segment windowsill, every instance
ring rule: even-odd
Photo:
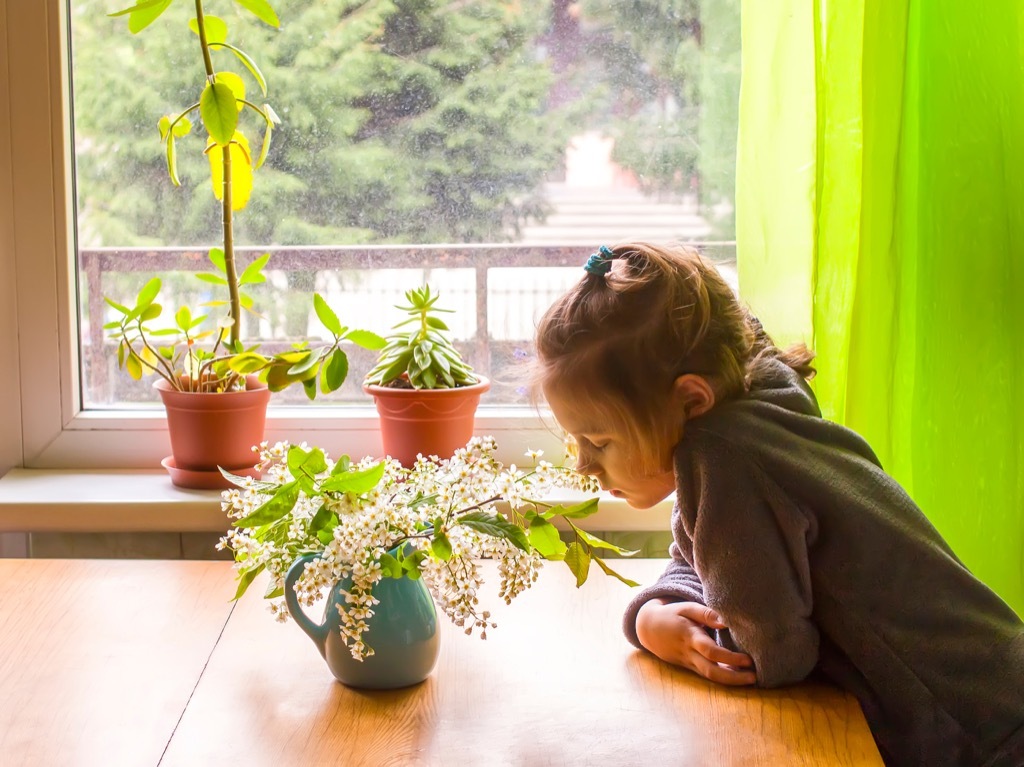
[[[0,479],[0,532],[202,532],[225,531],[230,525],[221,507],[219,491],[182,489],[172,485],[167,474],[160,470],[71,470],[14,468]],[[596,531],[664,531],[669,529],[671,501],[667,500],[651,509],[634,510],[621,500],[602,493],[598,512],[586,519],[586,529]],[[572,502],[585,497],[581,494],[571,498],[550,500]]]

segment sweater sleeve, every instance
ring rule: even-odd
[[[818,660],[819,634],[811,619],[812,597],[808,543],[816,534],[816,520],[769,478],[756,462],[721,438],[708,436],[699,450],[689,451],[677,460],[678,500],[692,517],[693,565],[703,582],[706,605],[722,615],[735,646],[753,658],[759,686],[773,687],[800,681],[812,671]]]
[[[644,649],[637,636],[636,621],[639,610],[649,599],[664,598],[674,601],[684,601],[705,604],[702,584],[693,567],[681,556],[677,544],[673,543],[670,547],[671,562],[655,584],[644,589],[633,598],[626,609],[623,620],[623,630],[628,640],[639,649]]]

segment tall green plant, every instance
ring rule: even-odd
[[[233,215],[248,204],[253,185],[253,174],[267,158],[274,126],[281,122],[268,102],[258,106],[247,98],[245,82],[239,73],[214,67],[214,54],[229,53],[229,62],[242,63],[266,98],[268,83],[251,55],[228,42],[228,26],[222,18],[206,14],[203,0],[194,0],[195,14],[187,26],[197,38],[204,74],[197,99],[180,112],[161,116],[158,125],[170,178],[174,186],[180,186],[177,169],[177,140],[191,134],[195,115],[208,135],[204,152],[209,161],[212,190],[221,207],[223,247],[210,248],[209,259],[216,270],[197,274],[201,280],[226,289],[227,299],[211,301],[207,306],[228,306],[228,316],[219,321],[216,333],[199,329],[206,316],[195,317],[186,306],[175,311],[175,327],[161,328],[148,325],[162,315],[162,306],[155,302],[162,284],[155,277],[140,290],[133,307],[105,299],[122,317],[105,325],[119,341],[118,362],[134,379],[155,372],[177,388],[199,391],[225,391],[244,386],[244,377],[258,372],[274,391],[301,382],[310,398],[316,397],[318,374],[321,391],[327,393],[342,386],[349,366],[341,343],[347,340],[370,349],[380,348],[384,340],[370,332],[346,328],[319,295],[314,296],[314,311],[335,338],[331,344],[316,350],[301,342],[291,351],[269,357],[243,345],[240,337],[241,309],[252,310],[253,298],[242,291],[243,286],[265,282],[263,270],[270,258],[269,253],[255,259],[240,274],[236,265]],[[129,30],[136,35],[159,18],[175,0],[146,0],[110,15],[128,17]],[[248,139],[239,126],[241,113],[247,110],[260,116],[264,130],[260,153],[254,162]],[[237,4],[271,27],[279,27],[279,19],[267,0],[236,0]],[[158,336],[175,335],[175,342],[161,346],[153,340]],[[195,342],[213,336],[212,349],[204,349]]]

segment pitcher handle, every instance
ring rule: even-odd
[[[329,631],[326,622],[322,624],[315,623],[306,615],[298,601],[294,588],[295,581],[299,578],[307,565],[321,555],[317,553],[310,553],[301,556],[291,565],[285,577],[284,592],[286,604],[290,614],[303,631],[312,639],[317,646],[322,656],[326,654],[326,642]]]

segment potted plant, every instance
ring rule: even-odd
[[[161,116],[158,125],[171,182],[180,187],[177,169],[177,141],[191,133],[196,115],[207,135],[205,146],[214,198],[220,202],[223,244],[208,251],[213,271],[198,274],[199,279],[223,289],[226,297],[208,305],[227,307],[227,314],[216,320],[215,330],[204,327],[207,317],[182,306],[173,313],[173,324],[159,323],[164,310],[157,300],[162,284],[156,277],[145,284],[131,306],[105,299],[120,316],[105,326],[118,342],[118,364],[136,379],[155,373],[157,388],[167,411],[172,455],[163,461],[176,484],[191,487],[226,486],[218,466],[237,474],[256,472],[251,448],[262,440],[270,392],[300,383],[310,398],[338,389],[347,377],[348,363],[343,341],[378,350],[384,341],[374,333],[346,328],[319,294],[312,299],[317,316],[334,337],[333,342],[315,348],[302,341],[285,352],[265,356],[254,346],[244,346],[241,337],[241,313],[254,305],[244,286],[265,282],[263,271],[270,257],[265,253],[240,271],[235,258],[233,215],[246,206],[252,189],[253,173],[265,161],[278,117],[267,102],[259,106],[248,99],[242,75],[213,66],[223,60],[242,64],[265,98],[268,86],[252,56],[228,42],[228,26],[222,19],[205,13],[203,0],[194,0],[196,14],[189,22],[190,33],[196,36],[204,73],[196,100],[179,113]],[[131,33],[141,32],[167,10],[173,0],[147,0],[110,15],[127,16]],[[242,114],[255,115],[264,129],[262,143],[255,160],[239,121]],[[279,27],[279,19],[267,0],[249,0],[238,3],[268,25]]]
[[[272,612],[282,622],[291,615],[315,642],[335,677],[352,687],[397,688],[421,681],[430,673],[438,654],[435,603],[452,622],[470,634],[479,628],[481,639],[496,626],[476,595],[482,583],[480,558],[497,558],[501,582],[496,596],[507,603],[533,584],[545,560],[564,561],[582,586],[592,562],[630,586],[638,585],[618,574],[597,554],[602,550],[632,554],[581,529],[577,522],[598,510],[596,497],[568,507],[544,502],[544,496],[557,487],[596,493],[595,480],[539,459],[539,452],[528,453],[537,463],[525,470],[497,462],[493,437],[475,437],[448,459],[420,458],[408,469],[391,458],[332,461],[322,449],[287,445],[262,446],[261,458],[268,465],[264,481],[229,476],[239,487],[223,493],[224,507],[235,522],[217,546],[233,552],[239,583],[235,599],[240,598],[261,572],[270,575],[265,594]],[[323,624],[310,620],[300,607],[315,605],[324,589],[330,589]],[[553,522],[557,517],[567,523],[569,542],[564,542]]]
[[[472,436],[476,411],[482,394],[490,388],[490,380],[474,373],[452,342],[449,328],[437,313],[451,311],[437,306],[438,296],[428,285],[405,292],[407,305],[397,307],[410,315],[393,327],[394,333],[386,338],[375,365],[364,379],[363,389],[373,397],[379,416],[384,454],[397,459],[404,467],[412,466],[419,455],[449,457]]]

